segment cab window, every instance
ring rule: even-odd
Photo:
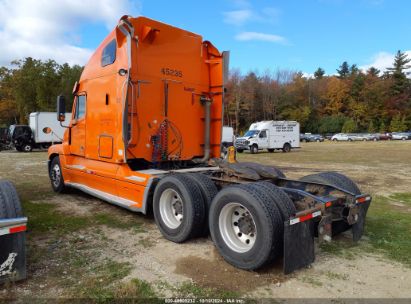
[[[78,120],[79,119],[83,118],[85,116],[86,108],[86,96],[84,95],[78,95],[77,97],[76,110],[74,119]]]
[[[261,131],[259,135],[259,138],[266,138],[267,136],[265,129],[264,131]]]
[[[116,58],[116,40],[114,39],[106,45],[102,52],[101,62],[101,66],[104,67],[113,63],[115,63],[114,62]]]

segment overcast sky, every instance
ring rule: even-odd
[[[334,74],[336,69],[345,60],[364,68],[375,66],[382,70],[391,65],[394,54],[399,48],[411,55],[411,1],[403,0],[322,0],[279,1],[215,0],[204,1],[182,0],[178,1],[132,0],[0,0],[0,65],[8,65],[13,60],[30,56],[41,59],[54,59],[60,63],[85,64],[93,51],[116,24],[119,18],[126,14],[135,16],[142,15],[180,27],[202,35],[206,39],[211,41],[221,50],[231,50],[230,65],[243,71],[256,70],[262,72],[268,68],[274,71],[278,68],[302,71],[309,74],[320,66],[326,70],[327,74]]]

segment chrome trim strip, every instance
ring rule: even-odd
[[[134,176],[130,176],[124,177],[125,179],[134,181],[139,182],[145,182],[146,180],[146,178],[144,177],[136,176],[132,175]]]
[[[66,168],[73,169],[81,170],[85,170],[86,168],[85,166],[81,165],[66,165]]]
[[[115,205],[125,208],[132,211],[142,212],[142,208],[132,207],[130,206],[137,204],[137,202],[125,199],[118,196],[107,193],[87,186],[80,184],[76,183],[66,182],[65,185],[75,188],[76,188],[84,192]]]
[[[0,219],[0,228],[2,228],[10,226],[14,226],[22,224],[26,224],[28,220],[27,217],[18,217],[20,218],[4,219]]]

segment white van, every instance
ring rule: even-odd
[[[253,153],[258,153],[259,150],[267,149],[270,153],[276,150],[282,150],[285,152],[290,152],[292,148],[300,148],[300,126],[298,122],[294,121],[262,121],[251,124],[250,128],[243,136],[236,139],[235,144],[236,150],[240,153],[245,150],[249,150]]]
[[[234,132],[233,128],[228,126],[223,126],[222,133],[222,138],[221,143],[223,147],[228,148],[229,146],[233,146],[234,144],[235,139]]]

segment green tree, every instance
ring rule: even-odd
[[[340,132],[344,123],[346,119],[345,117],[336,115],[334,116],[325,116],[320,119],[318,131],[323,134],[328,133],[336,133]]]
[[[340,79],[344,79],[347,78],[350,74],[350,67],[347,61],[344,61],[337,70],[337,73],[340,75],[338,76]]]
[[[380,73],[380,70],[374,67],[370,67],[367,71],[367,75],[373,76],[374,77],[378,77]]]
[[[377,131],[377,129],[374,124],[372,120],[371,120],[368,126],[368,132],[371,133],[376,133]]]
[[[387,132],[387,128],[383,120],[380,125],[379,131],[382,133],[386,133]]]
[[[325,74],[325,70],[320,67],[314,72],[314,77],[317,79],[322,79]]]
[[[400,116],[401,115],[397,115],[391,120],[390,127],[390,131],[393,132],[398,132],[405,131],[406,127],[405,120],[405,118]]]
[[[341,132],[346,133],[351,133],[355,131],[356,131],[356,125],[353,119],[352,120],[351,118],[346,120],[342,128]]]
[[[394,61],[393,67],[387,69],[390,73],[392,77],[394,82],[391,88],[393,95],[397,95],[406,92],[409,88],[410,80],[406,76],[411,73],[404,71],[411,68],[410,61],[411,63],[411,58],[408,58],[407,54],[404,53],[398,50],[396,55]]]
[[[350,70],[350,76],[354,76],[358,75],[358,74],[360,71],[357,65],[356,64],[352,64],[354,65],[351,65]]]

